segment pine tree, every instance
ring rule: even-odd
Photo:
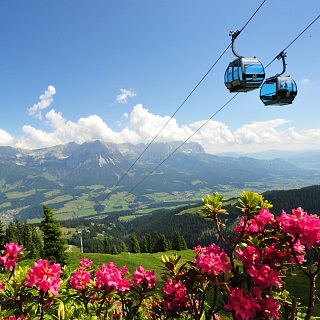
[[[6,238],[6,233],[4,227],[4,225],[1,219],[0,222],[0,246],[1,250],[3,246],[4,246]]]
[[[140,247],[138,239],[136,235],[137,234],[132,234],[130,239],[131,241],[131,252],[134,253],[140,253]]]
[[[43,243],[39,235],[35,226],[31,226],[31,230],[32,242],[34,244],[35,248],[35,257],[33,258],[39,258],[44,256],[44,250]]]
[[[18,219],[16,220],[15,221],[15,225],[14,223],[15,228],[15,232],[17,239],[18,243],[23,245],[25,247],[23,236],[24,234],[24,226]]]
[[[150,233],[148,233],[144,235],[142,241],[142,248],[140,248],[144,251],[142,252],[151,253],[153,252],[152,238]]]
[[[103,241],[104,251],[105,254],[109,254],[110,252],[110,245],[108,240],[107,237],[104,237]]]
[[[172,243],[172,249],[178,251],[187,249],[187,247],[185,239],[180,234],[178,231],[175,231],[173,236]]]
[[[154,239],[154,252],[165,252],[169,250],[169,243],[164,234],[160,234],[156,233]]]
[[[126,244],[122,239],[121,244],[120,249],[121,247],[120,252],[128,252],[128,249]]]
[[[6,229],[5,242],[8,243],[12,242],[17,243],[18,241],[17,235],[16,234],[16,230],[13,222],[11,221]]]
[[[50,261],[54,261],[59,263],[63,265],[66,263],[65,242],[61,237],[61,230],[60,225],[57,221],[50,207],[43,205],[43,215],[44,213],[43,219],[41,222],[40,228],[43,232],[44,250],[44,254],[43,258],[44,258]]]
[[[110,254],[114,254],[112,255],[118,254],[117,246],[116,245],[112,245],[111,247]]]

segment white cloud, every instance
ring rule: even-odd
[[[130,90],[124,89],[120,89],[120,91],[121,93],[117,96],[116,101],[123,104],[127,103],[128,99],[134,97],[138,95],[133,91],[135,90],[129,89]]]
[[[306,78],[304,79],[302,79],[301,83],[304,84],[309,84],[310,83],[310,79]]]
[[[0,145],[3,146],[10,146],[14,144],[15,142],[15,138],[9,134],[9,133],[4,130],[0,128]]]
[[[28,109],[28,114],[35,117],[39,119],[42,119],[42,110],[46,109],[47,108],[52,104],[53,100],[53,95],[56,94],[56,91],[54,87],[50,85],[49,85],[47,90],[46,90],[44,94],[43,94],[39,97],[40,101],[32,107]]]
[[[119,143],[148,143],[156,137],[156,142],[182,141],[193,141],[199,143],[209,153],[215,153],[232,151],[243,152],[250,152],[271,149],[280,149],[285,150],[292,149],[317,148],[320,137],[320,128],[311,129],[300,132],[293,127],[289,120],[279,118],[266,121],[257,121],[243,125],[235,130],[230,130],[227,124],[218,121],[208,120],[197,121],[188,125],[180,125],[175,118],[154,114],[140,104],[136,104],[130,114],[124,113],[119,121],[119,129],[115,131],[100,117],[96,115],[80,118],[75,122],[65,119],[61,112],[52,109],[45,114],[45,123],[49,128],[48,130],[40,129],[25,124],[22,129],[23,133],[22,137],[13,137],[7,132],[0,129],[0,137],[1,145],[32,149],[71,142],[82,143],[99,139],[106,142]]]

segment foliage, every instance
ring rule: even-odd
[[[309,214],[299,207],[290,213],[282,212],[277,218],[269,210],[273,207],[262,195],[252,192],[243,192],[236,205],[241,215],[232,235],[226,237],[223,232],[224,224],[219,217],[229,214],[222,206],[222,196],[216,193],[203,199],[204,205],[202,211],[213,221],[224,248],[214,243],[208,246],[196,246],[194,250],[195,258],[182,263],[180,255],[162,256],[162,272],[161,276],[163,283],[161,295],[155,292],[156,280],[154,271],[145,270],[143,266],[137,267],[131,276],[126,266],[118,268],[113,261],[94,268],[92,261],[83,258],[74,273],[67,266],[61,267],[60,264],[41,259],[35,262],[32,268],[16,266],[18,256],[22,254],[22,246],[15,243],[9,243],[4,246],[6,250],[0,258],[0,263],[6,271],[2,276],[0,291],[1,319],[22,319],[151,319],[190,319],[201,320],[220,319],[221,313],[228,313],[230,317],[241,320],[258,319],[311,319],[316,297],[316,280],[320,272],[320,220],[317,215]],[[298,268],[309,284],[309,301],[306,310],[300,309],[298,300],[290,294],[286,285],[286,278],[292,274],[293,267]],[[317,262],[306,261],[306,248],[317,253]]]
[[[44,251],[43,258],[60,263],[63,265],[66,263],[65,242],[61,237],[61,230],[60,225],[57,221],[50,207],[43,205],[43,219],[41,223],[40,227],[43,233]]]

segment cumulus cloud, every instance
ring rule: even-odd
[[[0,145],[3,146],[10,146],[14,144],[15,142],[15,138],[7,132],[4,130],[0,128]]]
[[[49,129],[39,129],[29,125],[22,126],[23,136],[15,138],[5,131],[0,129],[0,137],[1,145],[32,149],[63,144],[73,141],[77,143],[98,140],[115,143],[149,143],[156,137],[155,142],[186,141],[193,141],[202,145],[206,152],[210,153],[229,152],[227,151],[247,152],[260,151],[270,149],[299,149],[317,147],[316,143],[320,137],[320,128],[311,129],[300,132],[286,119],[279,118],[266,121],[257,121],[246,124],[234,130],[230,129],[226,123],[212,120],[202,120],[186,125],[179,125],[177,119],[155,114],[151,112],[141,104],[136,104],[130,113],[124,113],[119,121],[118,131],[113,129],[98,115],[92,115],[80,118],[76,121],[71,121],[63,117],[61,112],[52,109],[45,114],[45,123]],[[39,107],[33,109],[40,111],[44,109]],[[51,89],[51,98],[54,91]],[[42,95],[48,97],[49,93]]]
[[[43,94],[39,97],[40,101],[32,107],[28,109],[28,114],[35,117],[39,119],[42,119],[42,110],[46,109],[47,108],[52,104],[53,100],[53,95],[57,93],[56,92],[55,88],[51,85],[49,85],[47,90],[46,90],[44,94]]]
[[[123,104],[127,103],[129,98],[135,97],[137,94],[133,91],[135,90],[129,89],[130,90],[124,89],[120,89],[120,91],[121,93],[117,96],[116,101]]]

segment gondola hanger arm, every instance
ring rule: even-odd
[[[240,33],[240,31],[238,30],[234,31],[230,31],[229,35],[232,37],[232,51],[235,56],[239,58],[243,58],[243,56],[241,56],[235,51],[234,44],[235,40],[238,36]]]
[[[286,69],[285,56],[286,58],[286,52],[283,51],[279,53],[276,57],[276,59],[280,60],[281,58],[282,60],[283,68],[282,72],[276,75],[277,76],[283,75],[285,73]]]

